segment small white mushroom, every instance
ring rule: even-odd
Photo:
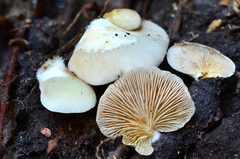
[[[129,30],[128,31],[136,29],[140,27],[141,25],[141,18],[139,14],[135,11],[130,9],[114,9],[113,11],[104,14],[104,18],[107,19],[112,23],[117,26],[125,30]]]
[[[70,72],[65,66],[63,61],[61,57],[56,57],[52,60],[50,59],[43,64],[41,68],[37,72],[37,78],[39,81],[39,87],[41,91],[41,97],[40,99],[43,106],[49,110],[53,112],[66,113],[80,113],[85,112],[89,110],[95,106],[96,102],[96,96],[94,91],[91,86],[87,84]]]
[[[161,138],[161,132],[170,132],[175,131],[184,126],[186,122],[188,122],[195,112],[195,107],[187,88],[181,79],[175,75],[167,71],[162,71],[155,67],[139,67],[123,75],[123,76],[108,87],[100,99],[98,107],[96,120],[101,132],[108,137],[123,136],[122,142],[126,145],[134,146],[137,152],[142,155],[149,155],[153,153],[153,148],[151,144]]]
[[[133,69],[140,66],[158,66],[163,60],[165,56],[169,41],[167,33],[159,26],[147,20],[143,20],[141,26],[137,29],[133,31],[128,31],[121,28],[115,25],[106,19],[101,18],[95,20],[91,22],[81,39],[76,46],[73,54],[68,64],[69,70],[73,72],[80,78],[86,82],[92,85],[102,85],[111,82],[115,80],[124,73]]]
[[[187,74],[194,78],[195,80],[199,80],[204,78],[213,77],[229,77],[233,75],[235,71],[235,64],[227,57],[218,51],[210,47],[203,45],[195,43],[183,42],[179,42],[181,43],[177,43],[171,47],[168,51],[167,56],[167,60],[170,66],[176,70],[185,74]]]

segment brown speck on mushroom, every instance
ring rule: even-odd
[[[199,76],[198,79],[199,80],[203,79],[204,76]]]
[[[130,35],[130,33],[126,32],[127,35]]]
[[[116,36],[118,36],[117,32],[115,35]]]
[[[207,72],[202,72],[201,74],[204,76],[205,76],[209,73]]]

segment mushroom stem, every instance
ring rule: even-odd
[[[151,143],[153,143],[160,139],[161,135],[161,133],[157,131],[155,131],[155,133],[152,139],[151,138]]]

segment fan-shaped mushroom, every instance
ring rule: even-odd
[[[194,78],[196,80],[197,80],[209,77],[229,77],[233,75],[235,71],[235,64],[227,57],[222,54],[218,51],[210,47],[201,44],[185,42],[179,42],[181,43],[177,43],[171,47],[168,51],[167,56],[167,60],[170,66],[176,70],[183,73],[187,74]]]
[[[158,66],[162,61],[165,56],[169,41],[167,33],[159,26],[147,20],[142,20],[141,26],[137,29],[132,31],[128,31],[112,23],[106,19],[101,18],[95,20],[91,22],[81,39],[76,46],[73,54],[68,64],[69,70],[73,72],[80,78],[86,82],[92,85],[102,85],[111,82],[115,80],[124,73],[133,69],[140,66]],[[122,12],[124,13],[117,16],[123,16],[123,20],[128,16],[127,12]],[[114,13],[110,18],[114,18]]]
[[[151,143],[158,140],[161,136],[160,132],[169,132],[178,130],[185,125],[185,123],[189,121],[195,111],[195,107],[187,88],[181,79],[167,71],[162,71],[155,67],[139,67],[125,74],[119,79],[109,86],[100,99],[98,107],[96,120],[101,132],[106,136],[109,137],[123,136],[122,142],[126,145],[134,146],[137,152],[142,155],[148,155],[152,154],[153,150]]]

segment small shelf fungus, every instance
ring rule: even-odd
[[[167,33],[159,26],[148,20],[141,20],[140,16],[136,12],[129,9],[118,9],[104,15],[105,18],[100,18],[95,20],[90,23],[82,37],[76,46],[72,56],[68,64],[69,70],[75,73],[79,78],[92,85],[101,85],[106,84],[115,80],[124,73],[140,66],[158,66],[163,60],[165,56],[169,41]]]
[[[170,66],[174,69],[185,74],[187,74],[194,78],[196,81],[202,79],[210,77],[229,77],[233,75],[235,71],[235,64],[229,58],[225,56],[221,53],[219,51],[207,46],[201,44],[195,43],[185,42],[181,42],[173,45],[168,51],[167,56],[167,60]]]
[[[123,75],[123,76],[108,87],[100,99],[98,107],[96,120],[101,132],[108,137],[123,136],[122,142],[126,145],[134,146],[137,152],[142,155],[149,155],[153,153],[153,148],[151,144],[161,138],[161,132],[170,132],[175,131],[181,128],[188,122],[195,112],[195,106],[188,91],[188,89],[180,78],[167,71],[162,71],[155,67],[147,66],[149,67],[139,67]]]
[[[55,57],[53,60],[49,59],[43,64],[41,68],[38,69],[37,74],[37,78],[39,81],[39,87],[41,91],[41,95],[40,99],[43,106],[49,110],[53,112],[66,113],[80,113],[85,112],[89,110],[95,106],[96,102],[96,96],[94,91],[91,86],[87,84],[77,77],[66,68],[64,64],[63,59],[59,57]]]

